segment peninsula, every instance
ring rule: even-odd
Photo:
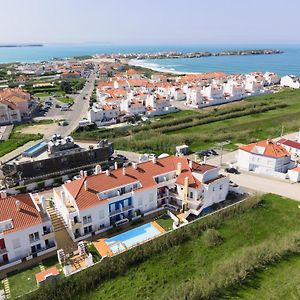
[[[20,47],[43,47],[43,44],[3,44],[1,45],[0,43],[0,48],[5,48]]]

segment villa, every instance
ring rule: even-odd
[[[290,168],[294,167],[294,163],[291,160],[291,156],[289,152],[281,145],[271,140],[266,140],[242,146],[241,146],[238,152],[237,166],[242,170],[249,171],[253,171],[257,173],[285,178],[287,172]]]
[[[97,165],[94,175],[86,176],[82,174],[81,178],[70,182],[54,189],[54,203],[56,211],[60,214],[72,239],[78,241],[129,221],[138,216],[162,210],[166,208],[183,211],[185,219],[191,215],[198,216],[214,204],[225,200],[229,189],[229,181],[228,177],[221,175],[218,167],[205,164],[199,164],[182,157],[169,156],[159,159],[153,158],[152,160],[126,167],[118,168],[115,164],[115,169],[102,172],[101,167]]]

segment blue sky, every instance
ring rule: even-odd
[[[0,23],[0,43],[17,42],[58,42],[96,42],[118,44],[200,44],[271,43],[300,43],[299,22],[300,0],[273,1],[265,0],[135,0],[1,0]]]

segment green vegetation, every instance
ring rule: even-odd
[[[93,244],[94,243],[89,242],[86,244],[87,250],[88,252],[92,254],[93,258],[93,262],[95,263],[99,261],[100,261],[101,257],[101,256]]]
[[[34,123],[26,123],[28,124],[17,125],[14,127],[12,132],[8,140],[3,142],[4,143],[0,143],[0,157],[4,156],[6,154],[11,152],[19,147],[23,146],[25,144],[30,141],[33,141],[38,140],[42,138],[42,135],[38,133],[39,134],[24,134],[19,131],[25,126],[29,126],[33,124]],[[39,124],[39,122],[36,123]]]
[[[176,145],[185,144],[189,144],[191,151],[198,151],[204,148],[210,147],[221,141],[230,140],[232,143],[226,146],[230,149],[236,148],[235,144],[240,143],[248,143],[263,139],[275,137],[279,136],[283,125],[285,134],[296,130],[300,127],[300,121],[299,117],[300,109],[300,91],[294,90],[284,90],[278,93],[248,98],[243,101],[196,111],[181,112],[158,118],[153,119],[150,124],[145,124],[138,126],[128,128],[102,129],[95,129],[89,130],[82,128],[73,133],[74,138],[79,139],[91,139],[98,140],[102,138],[107,138],[114,142],[115,148],[118,149],[159,154],[165,152],[174,154]],[[145,140],[145,132],[148,136]]]
[[[75,56],[74,59],[79,60],[86,60],[91,59],[94,57],[90,55],[83,55],[81,56]]]
[[[221,244],[223,240],[220,234],[217,230],[213,228],[209,228],[204,232],[202,237],[203,243],[206,247],[212,247],[217,246]]]
[[[47,92],[43,92],[39,93],[35,93],[34,96],[37,97],[47,97],[51,96],[51,93]]]
[[[66,104],[70,103],[74,103],[74,99],[71,97],[68,96],[64,97],[59,97],[55,99],[61,102]]]
[[[164,215],[160,217],[155,220],[164,230],[165,228],[165,231],[169,231],[173,229],[173,220],[169,216],[165,214],[166,215]]]
[[[8,274],[8,278],[12,299],[14,299],[32,291],[37,289],[37,285],[36,281],[35,276],[36,273],[40,272],[40,270],[39,266],[34,266],[36,267],[31,268],[19,273],[14,273]]]
[[[276,264],[270,265],[250,278],[245,280],[241,286],[238,286],[234,289],[225,293],[227,299],[244,299],[248,300],[265,299],[275,299],[279,300],[284,299],[300,299],[300,279],[299,275],[300,265],[300,258],[299,254],[294,256],[288,257],[284,260]]]
[[[81,299],[83,294],[86,299],[114,299],[118,297],[125,299],[206,299],[210,298],[219,299],[227,293],[245,282],[256,272],[271,264],[283,261],[289,255],[300,253],[300,232],[294,230],[300,226],[300,213],[297,202],[274,195],[269,194],[258,198],[252,198],[183,227],[110,259],[104,259],[100,264],[57,283],[55,287],[47,286],[30,295],[25,299],[68,299]],[[209,234],[209,244],[205,243],[207,233],[207,229],[215,229],[217,233]],[[221,237],[222,242],[215,243],[215,236]]]

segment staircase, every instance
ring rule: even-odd
[[[65,253],[71,253],[77,249],[77,245],[73,241],[70,236],[67,230],[67,225],[63,219],[60,214],[56,209],[52,207],[48,207],[47,210],[50,216],[55,235],[55,237],[58,249],[63,249]]]
[[[66,229],[66,224],[63,219],[57,211],[52,207],[48,207],[47,210],[50,216],[54,230],[54,232],[58,232],[58,231]]]

